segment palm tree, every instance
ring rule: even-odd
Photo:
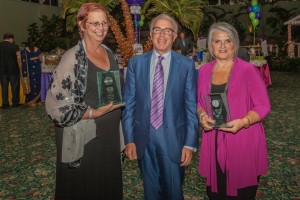
[[[110,21],[110,26],[113,33],[115,37],[118,47],[121,51],[122,56],[124,57],[125,63],[133,56],[133,44],[135,39],[134,32],[134,28],[132,18],[130,12],[129,7],[125,0],[65,0],[61,2],[62,8],[62,12],[61,14],[63,18],[66,18],[66,27],[67,31],[73,31],[76,26],[76,18],[79,8],[85,3],[90,2],[94,2],[98,3],[104,7],[109,11],[110,11],[115,7],[121,3],[122,11],[123,9],[123,14],[125,21],[125,27],[126,37],[122,32],[118,23],[118,22],[112,15],[108,14],[108,17]]]
[[[108,9],[109,11],[119,4],[121,3],[124,19],[125,29],[126,35],[123,34],[117,21],[113,16],[109,15],[111,26],[110,26],[122,55],[127,64],[128,59],[133,56],[134,29],[131,13],[130,15],[129,7],[125,0],[61,0],[62,10],[62,15],[66,20],[66,27],[67,31],[73,31],[76,24],[76,16],[79,9],[84,3],[93,1],[100,4]],[[143,13],[149,18],[161,13],[166,13],[173,17],[179,21],[181,25],[191,30],[193,34],[195,39],[197,39],[200,26],[203,19],[203,7],[206,0],[146,0],[143,5]],[[152,47],[152,42],[149,37],[148,40],[144,46],[144,51],[149,51]]]
[[[227,18],[229,17],[227,16],[232,14],[232,10],[230,10],[226,11],[226,10],[218,6],[208,6],[204,9],[203,13],[204,12],[203,22],[200,29],[202,34],[207,33],[208,33],[208,30],[211,24],[222,21],[226,21],[226,16]]]
[[[270,17],[269,16],[266,20],[266,23],[270,25],[268,26],[274,27],[273,32],[273,34],[277,34],[276,33],[280,36],[282,36],[286,34],[287,32],[287,26],[283,23],[296,16],[296,13],[293,11],[297,10],[297,8],[293,8],[288,10],[287,9],[277,6],[275,7],[271,7],[269,11],[267,12],[274,13],[274,16]]]
[[[80,7],[85,3],[89,2],[93,2],[98,3],[104,7],[109,11],[119,4],[121,2],[118,0],[61,0],[61,9],[62,7],[61,13],[61,17],[65,19],[66,19],[66,30],[72,32],[76,26],[76,21],[77,21],[76,17]]]
[[[203,8],[206,1],[207,0],[148,0],[143,4],[143,8],[142,13],[143,13],[149,18],[153,17],[153,16],[158,14],[165,13],[177,19],[182,26],[187,28],[191,30],[193,34],[195,40],[197,39],[200,26],[203,20],[204,15],[203,14]]]

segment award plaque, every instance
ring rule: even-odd
[[[230,122],[231,121],[228,103],[227,101],[227,97],[225,93],[212,93],[205,96],[206,107],[207,109],[207,113],[209,116],[210,117],[215,120],[214,128],[224,127],[228,127],[226,126],[227,118]]]
[[[111,71],[97,72],[97,76],[98,94],[99,103],[96,107],[100,107],[109,103],[112,102],[115,104],[119,104],[122,103],[121,87],[120,78],[120,74],[118,70],[113,70],[115,71]]]

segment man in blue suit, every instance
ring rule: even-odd
[[[178,27],[177,21],[165,14],[161,14],[152,20],[150,27],[150,35],[152,39],[154,48],[153,51],[134,57],[129,61],[125,84],[124,97],[126,104],[122,114],[122,122],[125,141],[126,146],[125,153],[130,160],[138,159],[144,182],[144,192],[146,200],[183,200],[182,184],[184,175],[184,168],[191,162],[193,150],[195,152],[199,142],[198,137],[199,133],[198,128],[198,122],[196,114],[196,78],[194,65],[193,61],[171,50],[172,45],[175,40]]]

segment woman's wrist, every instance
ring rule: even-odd
[[[89,119],[93,119],[93,109],[91,108],[89,108]]]
[[[251,125],[251,121],[250,118],[246,116],[247,117],[245,117],[242,119],[244,123],[244,126],[242,127],[247,128]]]

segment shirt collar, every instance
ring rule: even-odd
[[[167,58],[168,60],[171,54],[171,50],[166,53],[161,55],[157,52],[154,50],[153,49],[154,56],[155,54],[155,58],[156,60],[159,56],[163,56],[165,60],[166,59],[167,61]]]

